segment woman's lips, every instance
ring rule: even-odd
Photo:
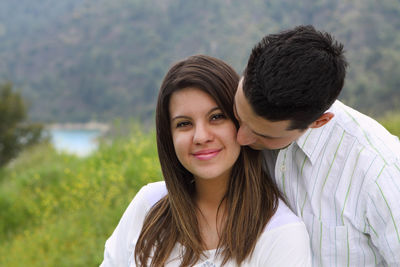
[[[208,150],[203,150],[193,153],[193,156],[200,160],[208,160],[217,156],[222,149],[206,149]]]

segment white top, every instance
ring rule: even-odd
[[[287,198],[290,207],[305,223],[311,239],[313,256],[313,266],[400,266],[400,143],[397,137],[393,136],[374,120],[336,101],[329,111],[336,115],[328,124],[320,128],[307,130],[304,135],[285,149],[278,151],[264,151],[267,165],[275,172],[270,175],[275,177],[278,186]]]
[[[311,254],[309,244],[309,238],[304,223],[295,216],[283,202],[280,202],[277,211],[268,224],[257,242],[253,255],[242,264],[242,266],[260,267],[271,266],[277,267],[300,266],[311,266]],[[117,227],[106,243],[102,267],[117,266],[135,266],[134,255],[134,248],[142,227],[145,215],[156,202],[167,193],[164,181],[145,185],[137,194],[123,215]],[[202,260],[195,265],[196,267],[220,266],[221,260],[215,257],[215,250],[206,251],[207,258]],[[179,257],[179,252],[183,247],[177,244],[172,253],[166,266],[179,266],[180,262]],[[224,266],[236,266],[235,262],[229,262]]]

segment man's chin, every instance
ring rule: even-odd
[[[288,144],[282,147],[268,147],[258,144],[247,145],[249,146],[249,147],[255,150],[279,150],[287,148],[291,143]]]
[[[252,144],[254,145],[250,145],[248,146],[254,150],[260,150],[269,149],[267,148],[266,148],[260,145]]]

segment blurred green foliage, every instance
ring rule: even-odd
[[[152,181],[160,180],[161,176],[156,151],[154,134],[137,131],[131,137],[115,139],[110,145],[103,144],[96,153],[86,158],[78,158],[74,156],[56,153],[49,144],[41,144],[22,153],[19,158],[0,172],[0,266],[97,266],[102,262],[105,241],[111,234],[126,207],[142,185]]]
[[[396,112],[394,111],[388,113],[380,119],[379,120],[382,125],[390,132],[394,135],[398,136],[400,139],[400,110]]]
[[[43,125],[36,123],[29,123],[26,121],[27,117],[27,113],[26,106],[20,94],[12,90],[12,83],[7,83],[3,84],[0,84],[0,168],[18,155],[19,152],[25,148],[37,143],[41,140]]]

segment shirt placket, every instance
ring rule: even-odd
[[[287,169],[286,160],[288,148],[279,151],[275,167],[275,173],[276,181],[280,188],[280,189],[285,196],[287,196],[286,187]]]

